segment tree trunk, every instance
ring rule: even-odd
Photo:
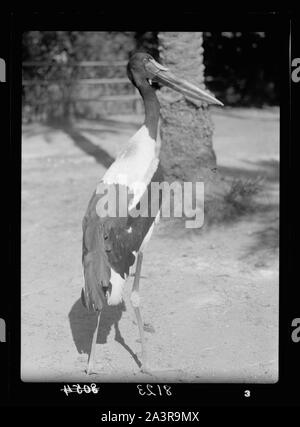
[[[161,159],[166,179],[170,181],[176,180],[193,182],[198,181],[205,181],[205,198],[218,187],[216,168],[216,156],[212,147],[213,124],[207,107],[196,101],[191,101],[180,94],[164,87],[158,93],[161,106],[161,132],[162,144]],[[204,74],[202,38],[202,32],[162,32],[158,34],[160,56],[161,62],[177,75],[204,89]]]

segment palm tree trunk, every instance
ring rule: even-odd
[[[196,102],[185,99],[184,96],[167,88],[162,88],[158,94],[161,106],[161,137],[163,141],[161,155],[161,159],[166,178],[170,181],[176,180],[193,182],[198,181],[205,181],[205,195],[207,196],[218,184],[216,169],[216,156],[212,147],[213,125],[208,108]],[[176,74],[204,89],[204,66],[203,61],[202,32],[160,32],[158,36],[160,57],[162,63],[170,68]]]

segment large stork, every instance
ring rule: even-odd
[[[152,82],[156,82],[169,87],[181,93],[185,96],[208,103],[223,105],[220,101],[194,85],[173,75],[169,69],[155,61],[152,56],[144,52],[137,52],[131,56],[127,68],[128,78],[139,91],[144,103],[145,111],[145,117],[144,124],[129,141],[126,147],[106,172],[98,184],[92,196],[83,220],[83,248],[82,259],[84,272],[85,284],[82,294],[82,303],[89,309],[97,312],[97,325],[94,331],[87,369],[88,374],[93,373],[95,349],[102,308],[105,304],[116,305],[122,302],[122,294],[124,286],[135,265],[134,280],[130,299],[134,309],[138,325],[142,349],[142,363],[141,368],[144,372],[148,372],[147,359],[143,323],[140,312],[139,285],[144,248],[151,236],[155,224],[159,219],[162,197],[161,193],[154,213],[151,208],[151,182],[161,183],[163,178],[159,157],[160,152],[159,119],[160,106]],[[103,186],[118,198],[124,188],[131,197],[124,198],[126,205],[122,215],[116,210],[116,215],[107,215],[107,211],[103,213]],[[133,216],[134,209],[141,208],[143,196],[147,198],[147,211]]]

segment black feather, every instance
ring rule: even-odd
[[[135,255],[132,253],[138,251],[158,212],[151,216],[151,194],[150,183],[143,197],[148,197],[148,216],[143,216],[133,217],[129,215],[126,217],[99,217],[96,211],[96,206],[99,200],[103,196],[94,192],[90,201],[82,223],[83,233],[82,260],[84,272],[85,285],[81,298],[84,306],[90,310],[101,310],[106,301],[106,292],[110,285],[111,268],[125,279],[129,274],[129,270],[135,261]],[[162,174],[160,166],[152,177],[152,181],[157,182],[161,182],[162,178]],[[161,205],[161,193],[158,209],[158,211]],[[131,233],[127,233],[130,226],[132,229]],[[115,194],[118,194],[118,188]]]

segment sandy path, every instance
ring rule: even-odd
[[[154,367],[174,370],[159,378],[177,381],[233,381],[274,382],[277,377],[278,265],[277,240],[278,230],[278,115],[276,111],[265,112],[231,110],[214,114],[216,126],[215,145],[220,169],[232,176],[249,176],[266,175],[263,201],[269,208],[231,223],[216,226],[205,232],[201,230],[187,232],[182,223],[164,220],[158,226],[145,252],[141,283],[142,308],[151,363]],[[101,157],[105,166],[138,126],[138,120],[127,121],[123,118],[124,123],[107,121],[96,125],[86,122],[79,122],[74,133],[36,125],[25,125],[23,136],[22,193],[22,379],[26,381],[149,381],[158,379],[139,373],[136,354],[140,351],[137,328],[129,300],[130,284],[126,287],[124,305],[104,310],[97,346],[97,375],[87,378],[84,371],[96,317],[86,312],[79,301],[82,282],[81,251],[81,220],[94,186],[106,168],[96,159]],[[234,158],[227,153],[239,152]]]

